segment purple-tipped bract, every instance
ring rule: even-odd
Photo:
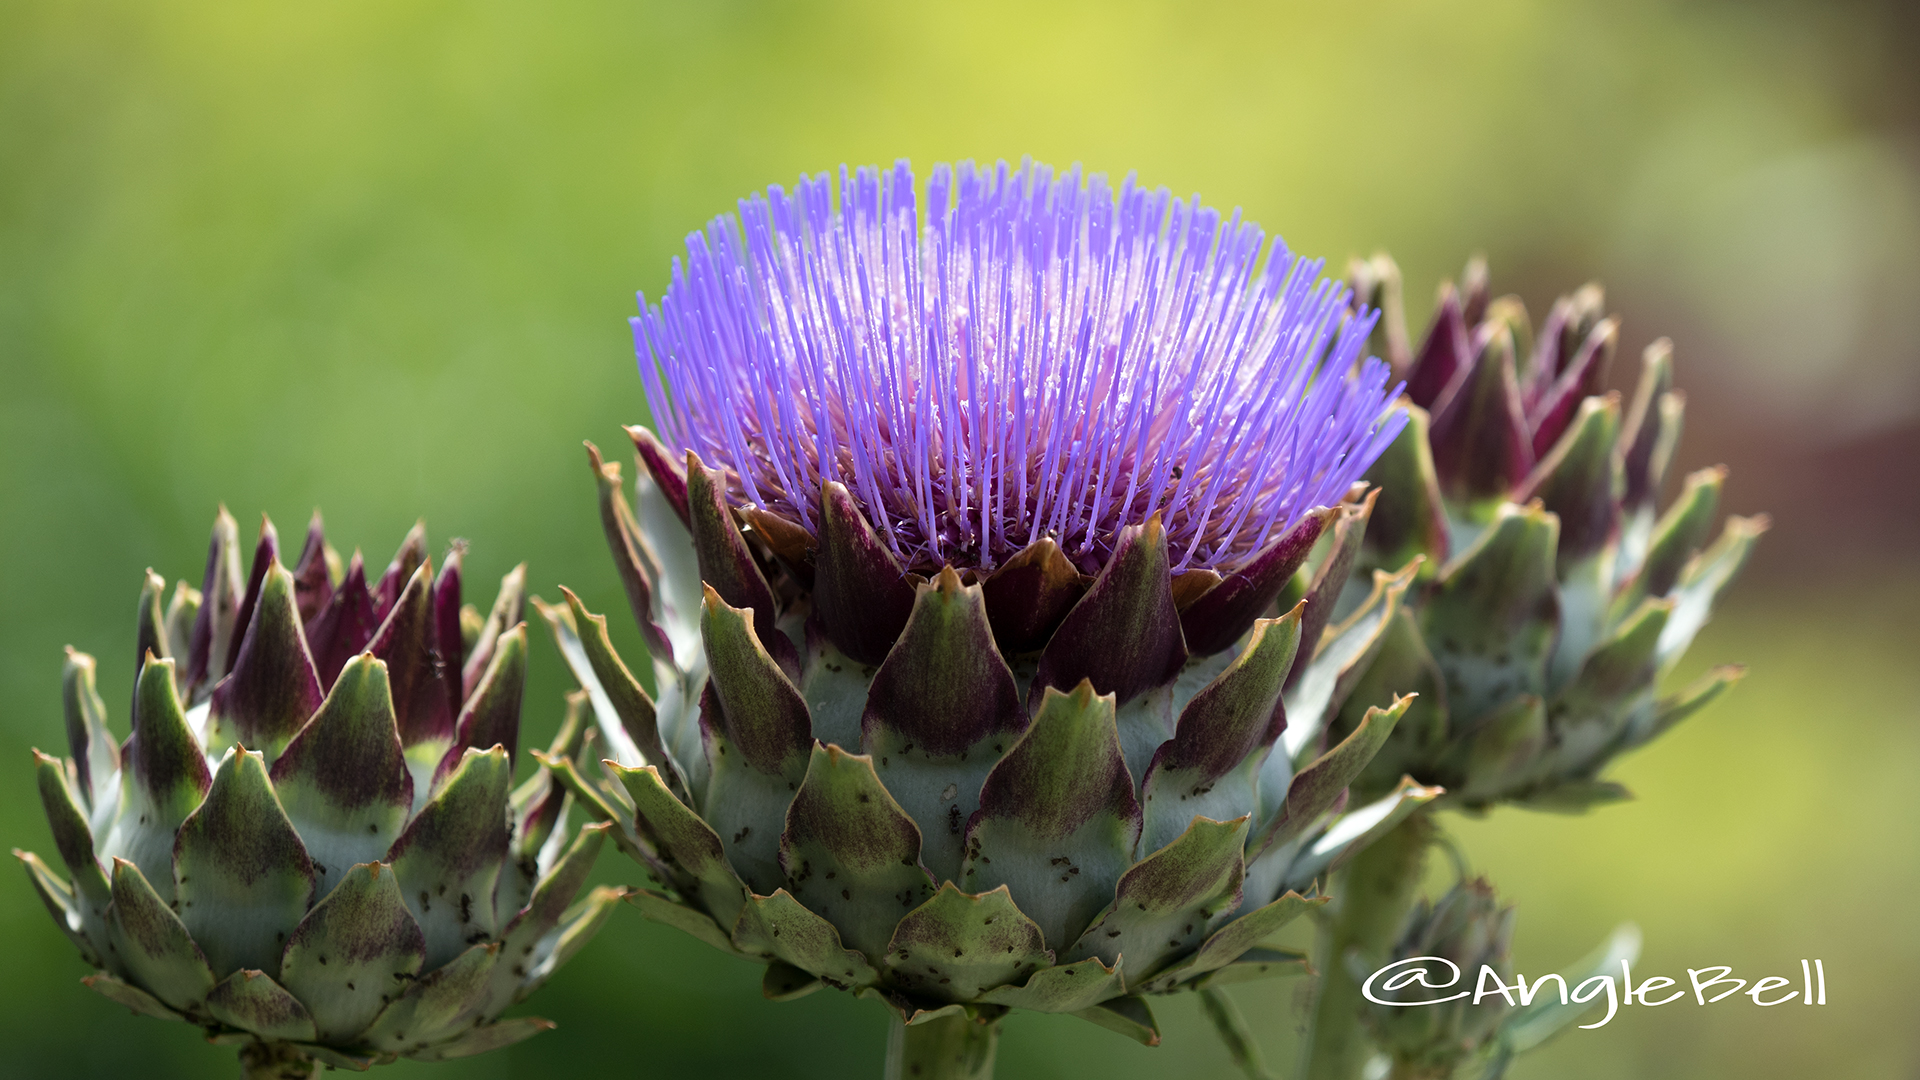
[[[1252,224],[1166,192],[1029,163],[1017,168],[936,165],[922,207],[908,164],[889,169],[841,170],[838,208],[826,174],[749,198],[690,238],[661,303],[633,320],[638,358],[656,425],[665,441],[727,471],[731,501],[756,504],[819,533],[822,486],[842,482],[905,567],[994,567],[1039,538],[1052,536],[1082,572],[1098,571],[1127,527],[1162,512],[1174,569],[1237,570],[1313,507],[1335,504],[1400,429],[1387,364],[1358,358],[1377,315],[1353,311],[1348,291]]]

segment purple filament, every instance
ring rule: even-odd
[[[910,166],[889,169],[840,170],[837,210],[829,176],[802,177],[791,195],[775,185],[689,237],[662,301],[632,320],[641,375],[661,439],[726,471],[732,495],[817,529],[822,484],[845,483],[890,548],[908,567],[990,567],[1048,535],[1085,571],[1099,568],[1125,528],[1161,511],[1176,568],[1230,572],[1256,555],[1312,508],[1337,502],[1403,426],[1384,362],[1359,356],[1378,313],[1352,307],[1350,292],[1252,224],[1158,190],[1034,164],[934,167],[923,225]]]

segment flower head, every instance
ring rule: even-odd
[[[992,568],[1035,540],[1050,536],[1083,571],[1097,570],[1117,546],[1122,528],[1161,513],[1175,570],[1232,571],[1248,562],[1312,507],[1335,504],[1400,429],[1385,363],[1358,358],[1377,316],[1354,308],[1348,291],[1252,224],[1166,192],[1025,162],[1020,168],[936,165],[921,208],[911,168],[841,170],[838,207],[827,175],[801,179],[791,194],[775,186],[692,235],[661,302],[633,320],[639,364],[660,435],[726,472],[732,495],[817,530],[823,485],[843,483],[904,566]]]
[[[640,363],[660,435],[632,426],[639,473],[629,505],[620,467],[587,445],[608,544],[651,656],[657,699],[648,695],[579,597],[540,609],[596,714],[612,758],[600,811],[670,891],[637,900],[662,922],[699,928],[769,965],[768,994],[789,997],[818,982],[879,997],[914,1025],[956,1006],[983,1026],[1015,1007],[1096,1016],[1101,1003],[1193,989],[1268,968],[1221,971],[1314,903],[1302,896],[1333,862],[1441,793],[1409,784],[1349,814],[1335,801],[1389,737],[1412,698],[1370,710],[1346,739],[1315,757],[1322,727],[1356,685],[1347,677],[1393,620],[1414,573],[1383,574],[1338,624],[1330,619],[1376,502],[1350,485],[1396,434],[1386,364],[1357,358],[1375,320],[1349,293],[1249,225],[1164,194],[1034,167],[937,168],[920,205],[906,165],[840,177],[803,179],[793,196],[774,188],[694,236],[661,304],[634,320]]]

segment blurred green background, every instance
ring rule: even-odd
[[[1724,963],[1751,977],[1825,960],[1831,1005],[1763,1010],[1746,1000],[1628,1010],[1604,1030],[1568,1033],[1513,1071],[1523,1078],[1920,1077],[1909,974],[1920,967],[1920,763],[1916,463],[1920,463],[1920,87],[1911,65],[1917,24],[1902,4],[1515,0],[1284,5],[1093,3],[892,4],[348,2],[319,5],[11,0],[0,7],[0,756],[13,780],[0,806],[4,842],[51,852],[29,775],[28,746],[58,747],[61,645],[99,654],[107,701],[126,701],[140,569],[197,578],[214,505],[273,515],[287,536],[321,505],[335,542],[382,562],[414,518],[471,541],[470,581],[528,559],[538,591],[569,582],[598,610],[625,610],[598,531],[580,438],[614,447],[643,412],[626,323],[636,288],[657,294],[684,234],[753,189],[845,163],[1034,157],[1142,178],[1232,208],[1335,264],[1386,245],[1404,265],[1418,334],[1435,285],[1476,249],[1535,307],[1597,275],[1626,319],[1622,371],[1653,336],[1673,335],[1691,402],[1682,466],[1730,462],[1729,510],[1773,510],[1778,527],[1688,664],[1748,660],[1753,674],[1724,701],[1618,771],[1639,801],[1570,820],[1509,811],[1451,826],[1521,910],[1516,959],[1529,972],[1573,960],[1623,919],[1645,928],[1644,974]],[[433,1069],[438,1077],[597,1075],[741,1077],[877,1075],[885,1036],[881,1008],[830,992],[780,1006],[760,999],[757,971],[624,911],[531,1005],[560,1028],[512,1050]],[[78,986],[84,969],[17,871],[0,876],[0,1071],[10,1076],[233,1076],[232,1050],[207,1047],[194,1030],[136,1018]],[[1015,1017],[1002,1049],[1001,1076],[1235,1076],[1191,1000],[1159,1006],[1166,1043],[1150,1051],[1072,1018]],[[1274,1062],[1287,1063],[1302,1015],[1295,984],[1240,991]],[[527,737],[543,742],[558,717],[561,665],[536,646]],[[609,854],[601,876],[632,881],[637,872]]]

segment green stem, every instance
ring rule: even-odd
[[[1452,1067],[1439,1067],[1421,1066],[1405,1061],[1395,1060],[1388,1074],[1387,1080],[1448,1080],[1454,1073]]]
[[[244,1080],[309,1080],[317,1074],[317,1064],[310,1056],[286,1043],[249,1042],[241,1047],[239,1054]]]
[[[1426,814],[1417,813],[1361,851],[1335,876],[1331,915],[1322,928],[1317,950],[1321,976],[1312,1019],[1303,1053],[1302,1080],[1358,1080],[1370,1050],[1359,1023],[1365,1002],[1360,981],[1349,968],[1348,953],[1356,953],[1363,964],[1377,962],[1388,954],[1420,884],[1434,827]]]
[[[886,1080],[992,1080],[1000,1020],[976,1021],[964,1015],[949,1015],[911,1026],[895,1023],[891,1029],[888,1042],[885,1074]]]
[[[1251,1080],[1272,1080],[1271,1074],[1266,1071],[1261,1053],[1249,1026],[1233,1001],[1223,990],[1217,987],[1209,987],[1199,992],[1203,1011],[1214,1025],[1234,1062]]]

